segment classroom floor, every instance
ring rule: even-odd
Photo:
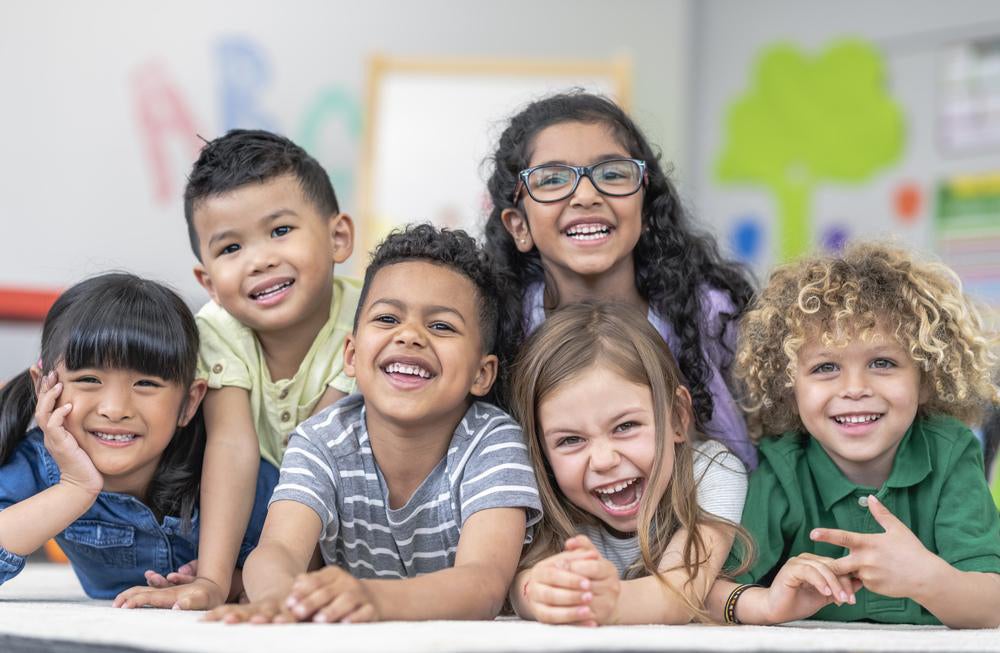
[[[111,608],[109,602],[87,600],[68,565],[30,564],[21,575],[0,588],[0,652],[13,653],[48,651],[71,653],[106,651],[180,651],[202,653],[237,651],[241,653],[293,651],[297,653],[402,651],[411,652],[467,651],[472,652],[659,651],[1000,651],[1000,631],[954,631],[930,627],[879,627],[870,625],[836,626],[804,622],[780,627],[650,626],[612,627],[592,629],[547,626],[508,618],[491,622],[442,622],[341,625],[304,625],[231,626],[200,622],[201,613],[160,610],[120,610]]]

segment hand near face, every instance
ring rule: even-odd
[[[912,598],[917,592],[917,584],[922,578],[915,570],[926,569],[937,557],[927,549],[905,524],[898,519],[879,501],[873,496],[868,496],[868,509],[885,532],[880,534],[862,534],[836,529],[814,529],[810,535],[812,540],[831,544],[849,549],[849,554],[835,561],[832,567],[837,575],[850,575],[859,579],[867,589],[885,596]]]
[[[372,594],[370,587],[341,568],[334,566],[329,566],[319,570],[299,575],[293,585],[284,607],[288,610],[300,621],[308,620],[321,623],[354,623],[376,621],[381,619],[378,606]]]
[[[65,428],[65,421],[72,409],[72,405],[68,403],[56,406],[64,386],[53,370],[38,381],[35,420],[44,433],[44,445],[53,457],[60,470],[60,483],[77,487],[95,495],[100,492],[104,484],[104,479],[90,458],[83,450],[74,436]]]

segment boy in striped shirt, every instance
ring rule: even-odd
[[[504,412],[483,400],[496,380],[499,360],[493,353],[499,327],[498,286],[478,244],[465,233],[420,225],[390,235],[376,250],[367,271],[352,334],[345,345],[345,370],[356,379],[359,391],[301,424],[290,438],[259,546],[247,561],[243,574],[250,605],[218,607],[207,618],[229,622],[352,622],[378,620],[491,619],[500,611],[530,526],[540,518],[540,500],[520,427]],[[316,543],[326,567],[306,573],[319,565]]]

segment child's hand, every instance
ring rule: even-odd
[[[35,420],[44,433],[44,445],[54,459],[60,470],[60,484],[76,486],[95,496],[103,489],[104,479],[89,457],[82,449],[76,439],[64,426],[65,419],[72,409],[72,405],[68,403],[55,407],[64,386],[53,371],[41,378],[37,390]]]
[[[153,589],[143,586],[134,587],[120,593],[113,602],[113,607],[127,608],[148,607],[166,608],[186,610],[207,610],[223,604],[226,598],[218,584],[204,577],[197,577],[191,583],[165,588]]]
[[[227,624],[246,623],[256,624],[277,623],[293,623],[297,620],[283,605],[283,601],[278,599],[266,599],[259,601],[237,605],[229,604],[220,606],[207,613],[204,618],[205,621],[220,621]]]
[[[593,616],[593,623],[588,625],[604,625],[615,623],[616,619],[615,613],[621,589],[621,584],[616,566],[598,553],[590,539],[583,535],[578,535],[566,541],[565,547],[566,551],[591,551],[594,557],[572,560],[569,567],[570,571],[589,579],[592,598],[588,602]]]
[[[321,623],[354,623],[380,620],[380,611],[368,585],[350,575],[347,571],[335,566],[329,566],[322,569],[297,576],[288,597],[285,602],[285,606],[299,621],[310,620]]]
[[[144,576],[149,586],[156,588],[165,588],[188,584],[194,581],[197,576],[197,571],[198,561],[196,559],[180,566],[177,571],[171,572],[164,576],[152,570],[146,570]]]
[[[593,597],[590,578],[570,570],[570,566],[574,561],[596,560],[600,555],[591,548],[572,551],[567,551],[548,557],[532,567],[527,579],[521,589],[522,594],[536,620],[543,623],[562,624],[596,625],[594,614],[589,604]]]
[[[860,534],[842,530],[817,528],[810,533],[811,540],[829,543],[849,549],[851,553],[835,561],[834,569],[836,573],[843,575],[849,574],[861,580],[866,588],[883,596],[912,598],[920,592],[919,583],[924,579],[918,570],[927,569],[938,557],[928,551],[912,531],[873,496],[868,496],[868,509],[885,532],[880,534]]]
[[[836,561],[831,558],[804,553],[788,560],[779,570],[766,594],[766,604],[762,607],[766,623],[773,624],[808,618],[830,603],[840,605],[844,603],[855,604],[855,592],[861,588],[861,582],[846,575],[836,573],[832,567]],[[744,601],[750,598],[751,594],[746,594],[739,600]]]

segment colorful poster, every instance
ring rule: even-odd
[[[945,263],[954,269],[962,280],[965,292],[1000,310],[1000,172],[986,174],[959,176],[941,182],[938,189],[934,228],[937,251]]]

